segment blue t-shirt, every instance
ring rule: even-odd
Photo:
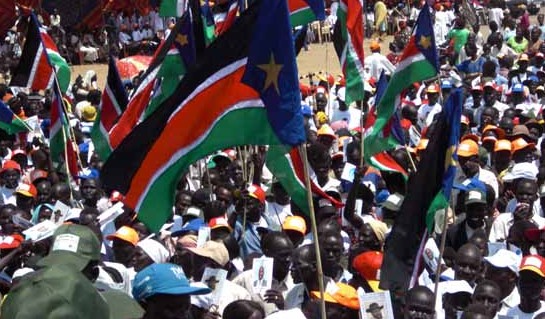
[[[485,61],[486,61],[483,57],[479,57],[474,61],[470,59],[467,59],[456,66],[457,69],[462,72],[467,73],[471,73],[482,72],[482,67]]]

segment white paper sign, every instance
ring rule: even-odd
[[[199,248],[203,247],[206,242],[210,239],[210,228],[206,226],[204,226],[199,228],[197,240],[197,248]]]
[[[272,278],[274,261],[273,258],[265,257],[257,258],[253,259],[252,272],[252,289],[255,294],[264,294],[266,291],[271,289],[272,283]]]
[[[341,175],[341,179],[346,181],[353,182],[354,178],[355,170],[356,172],[356,167],[355,165],[348,162],[346,162],[344,166],[343,171]]]
[[[36,242],[49,237],[53,235],[55,231],[59,226],[53,222],[49,220],[44,220],[44,221],[24,231],[23,232],[26,240],[31,240]]]
[[[124,208],[124,206],[122,202],[118,202],[110,208],[103,212],[103,213],[99,215],[97,219],[101,226],[103,226],[113,221],[124,212],[123,206]]]
[[[207,267],[204,272],[202,278],[201,282],[205,283],[212,291],[212,299],[214,305],[219,305],[219,300],[221,297],[223,292],[224,286],[225,281],[227,277],[227,271],[223,269],[216,269]]]

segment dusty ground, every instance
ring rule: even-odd
[[[341,72],[338,59],[335,52],[332,42],[328,42],[323,44],[311,44],[308,51],[302,50],[297,59],[300,75],[304,75],[309,73],[326,72],[334,74],[340,74]],[[78,74],[84,74],[87,70],[94,69],[97,73],[98,83],[100,88],[104,88],[104,84],[107,74],[107,64],[88,64],[86,65],[76,65],[72,67],[72,79],[73,81]],[[366,55],[368,48],[368,44],[367,46]]]

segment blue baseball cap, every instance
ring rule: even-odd
[[[207,226],[201,218],[195,218],[190,221],[184,225],[179,229],[172,229],[171,232],[172,230],[171,236],[173,237],[177,237],[182,236],[187,233],[193,231],[198,232],[201,227],[206,226]]]
[[[133,297],[138,301],[140,301],[157,294],[180,295],[196,295],[207,294],[211,292],[211,289],[204,287],[191,286],[182,267],[174,264],[166,263],[160,263],[158,264],[153,264],[145,268],[136,274],[134,281],[132,292]]]
[[[301,111],[303,116],[312,116],[312,110],[309,105],[305,104],[302,104],[301,107]]]
[[[441,89],[452,89],[452,84],[450,80],[443,80],[441,83]]]
[[[517,83],[513,85],[511,91],[513,93],[522,93],[524,91],[523,86],[522,84],[518,83]]]
[[[476,189],[481,191],[485,193],[486,195],[486,184],[474,177],[464,180],[462,183],[453,185],[453,188],[467,192],[467,191]]]

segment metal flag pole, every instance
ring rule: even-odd
[[[305,182],[307,193],[307,200],[308,204],[311,223],[311,229],[313,234],[315,251],[316,255],[317,265],[318,280],[320,292],[320,300],[321,318],[326,319],[326,312],[324,296],[324,291],[323,270],[322,266],[318,235],[317,226],[312,197],[312,193],[310,179],[310,172],[307,153],[306,144],[302,144],[298,146],[301,154],[304,168]]]

